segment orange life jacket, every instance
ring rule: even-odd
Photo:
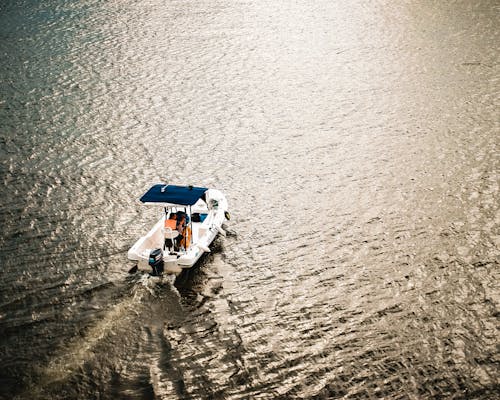
[[[177,230],[176,229],[176,222],[178,222],[174,219],[166,219],[164,223],[164,227],[167,229],[171,229],[173,231]]]

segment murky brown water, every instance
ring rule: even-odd
[[[0,194],[2,200],[0,250],[0,397],[26,399],[339,399],[489,399],[498,396],[499,212],[498,103],[499,5],[497,1],[329,1],[149,1],[52,0],[43,2],[7,0],[0,5]],[[150,184],[162,181],[219,188],[228,196],[232,217],[227,237],[218,239],[210,256],[174,285],[128,274],[127,249],[157,220],[156,210],[141,207],[137,199]]]

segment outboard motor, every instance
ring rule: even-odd
[[[149,257],[149,264],[152,268],[152,276],[158,276],[162,275],[164,271],[164,267],[163,254],[162,249],[158,248],[151,251]]]

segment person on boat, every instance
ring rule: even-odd
[[[177,212],[177,230],[179,233],[177,244],[179,248],[187,249],[190,243],[191,235],[191,231],[189,226],[189,222],[187,214],[181,211]]]
[[[173,239],[177,236],[179,232],[177,230],[177,217],[176,213],[172,212],[169,217],[170,218],[165,218],[164,224],[165,234],[165,243],[164,248],[168,248],[171,249],[174,245]]]

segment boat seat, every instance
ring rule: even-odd
[[[167,219],[169,220],[165,220],[163,231],[165,239],[173,239],[179,236],[179,232],[176,229],[176,220],[172,219]]]

